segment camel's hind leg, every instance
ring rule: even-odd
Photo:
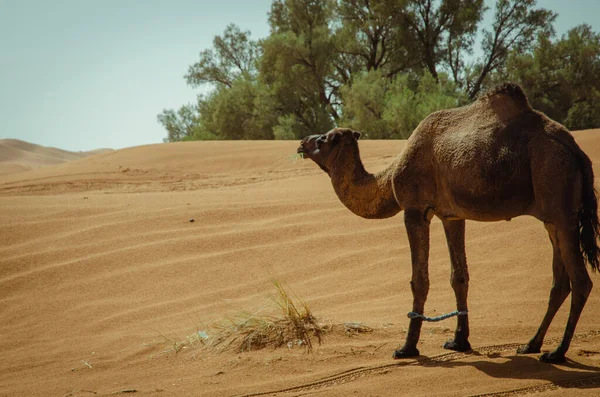
[[[569,226],[562,226],[565,224],[555,224],[551,231],[558,246],[565,269],[571,282],[571,306],[569,316],[562,341],[556,349],[552,352],[543,354],[540,358],[541,361],[557,363],[564,362],[566,353],[569,347],[574,334],[576,325],[592,288],[592,282],[588,274],[579,246],[579,232],[576,222],[568,222]]]
[[[466,259],[465,248],[465,220],[443,220],[443,224],[446,236],[451,262],[451,284],[455,294],[458,311],[468,311],[467,301],[469,277]],[[468,315],[459,315],[457,321],[457,327],[455,333],[454,339],[448,341],[444,344],[444,348],[459,351],[468,351],[472,349],[468,340],[469,334],[469,330]]]
[[[551,223],[545,223],[553,248],[553,285],[550,294],[547,311],[534,337],[524,346],[518,349],[517,353],[522,354],[539,353],[546,333],[556,313],[559,309],[571,290],[569,277],[564,266],[556,236],[556,228]]]
[[[583,172],[582,166],[587,167],[583,157],[559,139],[548,139],[549,134],[538,134],[530,144],[532,185],[534,192],[535,202],[532,208],[537,218],[545,221],[555,252],[559,253],[564,268],[562,271],[555,258],[555,278],[560,287],[551,293],[551,306],[541,326],[541,331],[545,331],[553,315],[552,311],[557,310],[560,301],[566,294],[566,278],[570,279],[571,297],[570,312],[562,341],[553,352],[543,354],[539,360],[557,363],[563,362],[573,336],[575,328],[592,287],[592,282],[587,272],[580,246],[580,232],[581,208],[592,204],[585,201],[590,194],[595,197],[593,193],[593,179],[589,177],[592,172],[591,168]],[[541,338],[533,343],[533,347],[541,342]]]

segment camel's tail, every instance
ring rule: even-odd
[[[598,246],[598,239],[600,236],[600,223],[598,217],[598,210],[597,193],[594,187],[594,175],[591,161],[587,155],[579,148],[579,154],[582,176],[582,201],[583,206],[579,212],[578,218],[580,249],[583,255],[593,270],[594,271],[600,270],[600,260],[599,262],[600,249]]]

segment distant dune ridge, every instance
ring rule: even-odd
[[[535,392],[541,396],[598,396],[600,362],[600,274],[591,275],[595,285],[577,327],[566,365],[538,363],[537,355],[516,355],[516,348],[531,338],[546,310],[552,279],[552,248],[542,223],[531,217],[518,217],[508,222],[467,222],[466,240],[470,279],[469,302],[472,354],[449,352],[441,347],[453,334],[456,319],[423,325],[419,348],[423,356],[416,360],[392,361],[392,353],[405,339],[412,304],[410,251],[402,214],[383,220],[364,220],[345,209],[332,189],[330,179],[312,161],[294,160],[299,141],[235,141],[187,142],[139,146],[88,156],[9,139],[0,142],[0,226],[0,396],[175,396],[312,395],[332,397],[408,395],[412,396],[521,395]],[[270,314],[274,277],[287,285],[307,304],[314,315],[328,324],[361,322],[374,330],[364,334],[325,333],[324,344],[308,355],[300,345],[242,353],[216,353],[176,343],[212,330],[209,325],[244,312]],[[454,293],[450,285],[450,262],[442,223],[434,217],[430,235],[430,291],[424,314],[434,316],[455,310]],[[406,141],[363,141],[359,145],[365,168],[372,173],[385,169],[402,150]],[[572,133],[580,146],[592,159],[596,175],[600,177],[600,129]],[[562,337],[570,303],[570,297],[558,312],[542,350],[551,351]]]
[[[61,163],[111,151],[111,149],[100,149],[87,152],[72,152],[60,149],[38,145],[15,139],[0,139],[0,175],[4,175],[16,172],[24,171],[28,170]]]

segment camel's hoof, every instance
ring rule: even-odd
[[[471,351],[471,346],[468,340],[462,341],[452,340],[448,340],[443,346],[444,349],[452,350],[460,352],[464,352]]]
[[[541,351],[540,347],[536,347],[529,344],[522,346],[517,349],[517,354],[525,354],[540,353]]]
[[[551,352],[542,354],[539,358],[541,362],[553,363],[557,364],[564,363],[566,360],[564,354],[558,353],[555,351]]]
[[[392,357],[395,359],[401,359],[413,357],[416,357],[420,355],[419,351],[416,347],[410,348],[402,347],[404,348],[399,349],[394,352]]]

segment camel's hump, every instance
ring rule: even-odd
[[[521,87],[517,84],[511,82],[507,82],[493,88],[482,95],[478,98],[480,101],[484,101],[496,98],[497,99],[501,99],[498,97],[503,97],[503,100],[506,100],[518,103],[526,107],[530,107],[528,99],[525,93]]]
[[[491,108],[499,119],[506,120],[511,119],[519,115],[523,112],[532,110],[527,97],[522,88],[518,85],[514,83],[505,83],[495,87],[478,98],[477,102],[486,107]]]

